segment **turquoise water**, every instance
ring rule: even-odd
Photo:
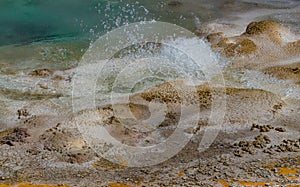
[[[289,9],[300,6],[299,0],[273,0],[275,1],[264,0],[260,1],[256,0],[216,0],[212,1],[202,0],[176,0],[180,2],[178,6],[170,5],[173,0],[61,0],[0,0],[0,72],[10,73],[20,70],[28,70],[36,68],[45,68],[62,69],[74,67],[91,43],[92,42],[109,31],[128,23],[154,20],[173,23],[193,31],[203,23],[211,21],[214,22],[225,20],[235,20],[239,14],[260,8],[284,10],[286,12],[267,15],[259,19],[273,19],[285,24],[291,28],[295,32],[299,32],[300,25],[299,18],[299,11],[288,13]]]
[[[190,0],[182,1],[182,6],[168,6],[169,1],[163,0],[142,0],[144,1],[124,0],[0,0],[0,46],[14,44],[25,44],[40,41],[49,41],[64,39],[85,39],[89,40],[94,39],[98,36],[103,34],[112,29],[120,26],[126,23],[130,23],[138,21],[154,19],[178,24],[192,30],[196,28],[194,22],[195,18],[201,19],[201,21],[215,18],[219,15],[220,6],[226,1],[222,0],[207,2],[203,0],[196,1]]]
[[[109,20],[116,17],[119,13],[114,10],[121,6],[125,6],[120,2],[109,2],[105,0],[1,0],[0,3],[0,45],[16,44],[32,42],[44,40],[53,40],[63,38],[74,38],[76,39],[88,36],[92,32],[101,33],[111,28],[103,28],[112,25],[115,20]],[[134,21],[129,18],[128,21]]]
[[[14,44],[26,44],[41,41],[70,40],[92,40],[112,29],[120,26],[126,23],[153,19],[177,24],[193,31],[199,23],[212,20],[221,19],[230,13],[239,12],[259,7],[266,8],[291,8],[300,5],[299,0],[272,0],[274,1],[264,0],[260,1],[254,0],[235,0],[231,1],[223,0],[216,0],[212,1],[202,0],[178,0],[182,4],[178,6],[173,6],[167,5],[173,0],[71,0],[0,0],[0,46]]]

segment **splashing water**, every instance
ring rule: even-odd
[[[196,81],[198,85],[202,82],[209,81],[214,77],[219,76],[223,71],[219,68],[225,65],[221,63],[218,57],[211,49],[208,43],[198,38],[190,32],[177,26],[168,23],[158,22],[143,22],[129,25],[116,30],[101,38],[94,43],[83,57],[83,64],[90,64],[85,71],[83,66],[82,70],[79,69],[79,74],[97,77],[96,93],[99,100],[105,100],[110,96],[111,92],[115,92],[125,94],[131,94],[142,91],[161,83],[183,79]],[[92,90],[94,86],[89,86],[88,90]],[[77,94],[82,94],[82,91]]]

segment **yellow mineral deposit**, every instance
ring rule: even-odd
[[[298,169],[290,168],[279,168],[280,171],[276,174],[283,175],[285,175],[287,178],[292,179],[296,179],[300,180],[299,176],[298,178],[297,176],[298,172],[299,174]]]
[[[132,186],[120,183],[111,183],[110,182],[109,187],[132,187]]]

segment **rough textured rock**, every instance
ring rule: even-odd
[[[37,69],[33,71],[29,74],[33,76],[44,77],[48,77],[52,75],[53,73],[53,71],[48,69]]]
[[[266,21],[252,22],[250,23],[242,34],[238,34],[229,37],[224,34],[227,28],[220,29],[216,32],[211,34],[203,34],[207,41],[211,43],[213,50],[223,55],[228,58],[231,58],[233,66],[246,67],[250,69],[254,69],[261,68],[270,67],[278,65],[281,60],[287,58],[295,58],[295,63],[300,62],[296,60],[299,56],[300,51],[299,42],[300,37],[291,32],[290,30],[279,23],[274,21],[264,20]],[[264,64],[260,63],[264,61]]]
[[[58,156],[58,159],[62,161],[72,163],[72,164],[77,163],[81,164],[85,162],[88,162],[94,159],[94,153],[88,146],[85,142],[80,133],[75,129],[68,129],[64,127],[60,127],[60,125],[57,126],[49,129],[44,133],[40,136],[40,141],[42,145],[44,150],[52,152],[56,152]]]
[[[31,136],[30,135],[28,132],[28,130],[24,128],[14,128],[16,129],[11,129],[1,132],[0,133],[0,145],[2,144],[6,144],[12,146],[14,145],[14,142],[25,142],[27,137]]]
[[[226,39],[222,39],[217,45],[218,47],[222,47],[224,48],[224,52],[225,54],[228,58],[236,56],[236,55],[241,56],[253,54],[257,50],[257,46],[256,45],[253,41],[249,39],[245,39],[233,41]]]
[[[299,82],[300,80],[300,63],[296,63],[294,64],[284,65],[269,67],[263,70],[263,72],[276,78],[286,80],[292,80],[296,82]]]
[[[244,34],[244,35],[249,36],[259,35],[264,34],[264,35],[270,37],[268,38],[275,42],[281,43],[283,42],[282,37],[283,34],[286,34],[283,32],[289,32],[289,30],[281,25],[281,24],[274,21],[266,20],[265,21],[253,22],[252,22],[247,26],[246,31]]]

